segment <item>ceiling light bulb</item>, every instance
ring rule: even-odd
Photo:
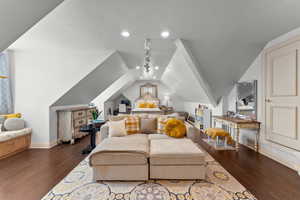
[[[155,66],[155,70],[159,70],[159,66]]]
[[[161,37],[166,38],[168,38],[170,34],[168,31],[164,31],[162,32],[161,33]]]
[[[122,36],[127,38],[128,36],[129,38],[130,34],[128,31],[122,31],[121,34]]]
[[[140,66],[136,66],[137,71],[139,68],[140,70]]]

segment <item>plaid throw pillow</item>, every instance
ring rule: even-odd
[[[165,133],[164,132],[164,128],[168,119],[166,116],[161,117],[163,116],[157,118],[157,132],[161,134]]]
[[[135,116],[128,116],[130,117],[126,117],[125,121],[125,125],[126,129],[128,135],[133,134],[139,133],[140,131],[140,118]]]

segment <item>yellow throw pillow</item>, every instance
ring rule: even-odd
[[[8,114],[3,116],[7,119],[10,118],[21,118],[22,117],[21,113],[15,113],[13,114]]]
[[[156,108],[156,105],[153,103],[148,103],[147,107],[148,105],[148,108]]]
[[[147,108],[147,104],[148,105],[145,101],[145,103],[139,103],[138,108]]]
[[[168,118],[165,116],[159,116],[157,119],[157,132],[161,134],[165,133],[164,130],[165,125],[166,125]]]
[[[125,124],[126,130],[128,135],[133,134],[140,133],[140,118],[136,116],[129,116],[125,118]]]
[[[185,136],[186,134],[186,127],[183,121],[175,118],[172,118],[168,119],[164,128],[164,132],[169,136],[177,138],[181,138]]]

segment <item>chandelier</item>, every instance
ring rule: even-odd
[[[159,68],[158,66],[154,67],[151,61],[151,40],[148,38],[146,38],[144,44],[144,57],[142,69],[142,74],[140,78],[143,79],[156,79],[156,77],[154,73],[154,69],[158,70]],[[137,65],[136,69],[140,69],[139,65],[138,67]]]

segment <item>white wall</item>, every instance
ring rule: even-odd
[[[225,114],[227,110],[225,106],[227,105],[225,104],[224,103],[224,99],[222,98],[219,102],[217,106],[215,106],[215,107],[209,104],[206,104],[202,102],[184,102],[184,111],[190,113],[188,114],[194,115],[195,113],[195,108],[197,108],[199,104],[208,106],[209,110],[210,108],[212,112],[212,116],[217,115],[221,115]]]
[[[265,81],[262,73],[263,69],[262,54],[261,52],[259,55],[241,78],[240,81],[244,81],[257,80],[258,82],[257,91],[258,89],[258,114],[257,112],[258,121],[262,122],[260,134],[260,152],[292,168],[300,171],[300,152],[294,150],[277,144],[269,141],[264,138],[266,138],[264,129],[265,127],[265,122],[264,122],[262,106],[264,102],[263,91],[264,93],[263,82]],[[265,48],[270,47],[281,42],[300,34],[300,28],[279,37],[271,41],[267,44]],[[252,131],[243,130],[241,133],[241,139],[242,143],[250,145],[253,144],[254,139],[254,135]],[[235,111],[236,89],[234,88],[228,96],[229,110]]]
[[[127,73],[122,76],[112,84],[108,87],[102,92],[94,99],[92,101],[98,108],[100,110],[106,111],[109,109],[105,108],[105,105],[110,105],[111,107],[111,104],[105,104],[106,101],[109,101],[109,99],[113,99],[113,98],[118,96],[118,95],[122,94],[123,89],[124,90],[132,84],[136,79],[135,75],[131,72],[133,71],[128,71]],[[107,119],[107,112],[104,112],[104,118]]]
[[[173,107],[176,111],[183,111],[184,109],[182,98],[173,93],[173,91],[169,89],[166,85],[159,81],[137,81],[129,87],[125,90],[124,90],[122,94],[127,98],[128,98],[133,104],[138,97],[139,99],[140,91],[140,86],[144,84],[149,82],[153,84],[157,85],[158,89],[158,98],[160,99],[160,103],[163,105],[165,104],[164,99],[165,96],[168,95],[170,96],[170,101],[172,103],[168,105]]]
[[[65,93],[80,80],[101,63],[112,52],[104,52],[94,51],[96,52],[81,51],[76,49],[70,50],[65,50],[57,48],[57,51],[14,50],[15,84],[15,90],[16,94],[15,99],[15,112],[19,112],[23,114],[24,119],[26,120],[27,126],[33,128],[32,142],[34,146],[48,147],[54,141],[50,141],[49,126],[49,106],[53,104],[58,98]]]

